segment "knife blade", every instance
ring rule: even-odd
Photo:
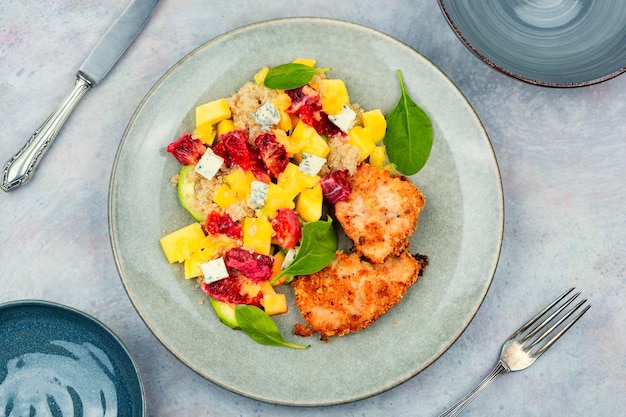
[[[33,134],[19,151],[5,163],[2,173],[2,180],[0,187],[3,191],[8,192],[27,183],[32,177],[40,161],[58,134],[67,118],[87,91],[100,83],[127,49],[148,20],[160,0],[133,0],[103,36],[85,60],[77,71],[74,86],[55,110]]]

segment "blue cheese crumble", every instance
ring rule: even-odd
[[[263,182],[259,181],[252,181],[250,185],[250,192],[247,204],[249,207],[256,210],[262,208],[265,204],[269,185]]]
[[[285,269],[291,265],[295,259],[298,253],[300,246],[295,246],[297,247],[288,250],[283,261],[281,265],[281,270]]]
[[[345,133],[348,133],[350,129],[354,126],[356,122],[357,116],[356,112],[348,105],[344,105],[341,111],[337,114],[328,116],[329,120],[342,131]]]
[[[224,159],[218,155],[213,152],[211,148],[207,148],[205,152],[200,159],[197,164],[195,168],[196,172],[211,181],[224,163]]]
[[[207,284],[211,284],[212,283],[228,277],[229,275],[223,258],[220,257],[201,264],[200,266],[203,276],[203,282]]]
[[[302,160],[299,165],[299,171],[306,175],[313,176],[317,175],[323,166],[326,164],[327,160],[317,155],[303,152],[302,155]]]
[[[280,115],[278,110],[268,99],[254,114],[254,118],[256,122],[260,127],[261,131],[270,131],[273,125],[279,123],[280,119]]]

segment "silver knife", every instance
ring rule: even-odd
[[[114,65],[123,54],[150,17],[159,0],[133,0],[109,29],[91,52],[78,70],[74,86],[58,107],[35,132],[28,140],[21,150],[5,163],[2,173],[2,181],[0,187],[7,192],[27,183],[32,177],[39,162],[54,140],[68,117],[86,91],[100,83]]]

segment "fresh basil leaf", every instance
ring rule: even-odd
[[[260,344],[270,346],[281,346],[299,349],[306,349],[310,346],[301,345],[285,341],[282,336],[277,326],[270,316],[258,307],[250,305],[241,304],[236,306],[235,311],[235,316],[240,328],[244,332],[255,341]]]
[[[304,86],[309,83],[315,74],[330,70],[330,68],[315,68],[303,64],[293,63],[287,63],[271,68],[264,79],[264,84],[267,88],[276,89],[289,90]]]
[[[397,105],[387,116],[387,128],[384,142],[390,162],[394,163],[401,173],[407,175],[413,175],[423,168],[429,157],[433,142],[434,135],[431,121],[424,111],[412,100],[406,90],[401,72],[399,69],[397,73],[401,90],[401,97]]]
[[[302,231],[302,242],[295,258],[291,264],[277,275],[272,281],[276,281],[285,275],[307,275],[317,272],[325,267],[334,260],[337,247],[337,234],[332,225],[332,220],[329,216],[327,221],[316,221],[305,224]]]

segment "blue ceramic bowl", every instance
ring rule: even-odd
[[[517,79],[533,84],[554,87],[575,87],[593,84],[612,78],[626,71],[626,0],[439,0],[440,7],[454,31],[467,47],[485,62],[494,68]]]
[[[26,300],[0,304],[0,410],[8,415],[61,415],[143,417],[146,411],[144,389],[138,370],[129,353],[120,340],[107,328],[95,319],[77,310],[54,303],[43,301]]]

